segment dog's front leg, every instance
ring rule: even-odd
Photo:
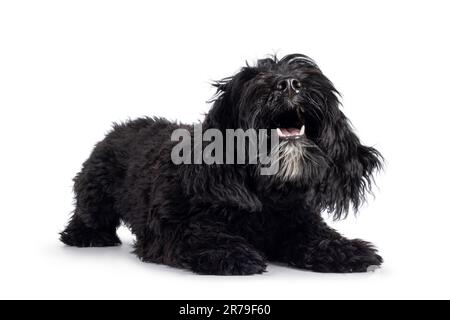
[[[266,268],[266,261],[262,254],[242,237],[234,234],[227,230],[225,224],[216,221],[218,216],[213,216],[212,220],[192,220],[186,225],[176,230],[167,230],[167,225],[164,233],[159,238],[143,239],[138,238],[135,251],[143,261],[164,263],[176,267],[188,269],[200,274],[219,275],[245,275],[258,274],[264,272]]]
[[[290,226],[283,230],[284,235],[280,235],[284,242],[280,253],[279,260],[299,268],[308,269],[319,272],[336,272],[340,273],[353,272],[365,272],[380,265],[383,261],[372,244],[359,239],[350,240],[344,237],[325,223],[319,214],[298,220],[294,223],[291,222]]]

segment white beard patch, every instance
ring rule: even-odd
[[[302,174],[303,168],[302,164],[305,158],[306,151],[300,140],[287,140],[283,141],[280,141],[279,147],[280,148],[270,155],[273,160],[278,160],[279,164],[279,169],[276,174],[277,178],[278,178],[284,181],[290,181],[298,179]]]

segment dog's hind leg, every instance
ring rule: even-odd
[[[111,194],[114,185],[119,177],[119,174],[108,149],[99,145],[96,148],[90,158],[84,163],[82,171],[75,178],[74,188],[76,207],[74,213],[67,227],[60,235],[60,240],[67,245],[81,247],[94,247],[115,246],[121,243],[116,233],[116,229],[120,224],[120,217],[114,207],[114,199]]]

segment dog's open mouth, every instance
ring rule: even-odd
[[[274,121],[273,125],[277,130],[278,135],[280,139],[299,139],[305,135],[305,124],[300,114],[293,110],[292,111],[284,112],[277,116]]]
[[[279,138],[286,139],[297,139],[301,138],[304,134],[305,127],[303,124],[302,127],[300,129],[296,128],[277,128],[277,131]]]

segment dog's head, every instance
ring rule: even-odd
[[[246,66],[235,75],[217,82],[217,96],[212,107],[205,120],[206,128],[229,129],[276,129],[280,142],[276,157],[280,160],[280,169],[273,179],[274,183],[290,185],[294,184],[308,186],[315,190],[314,199],[319,207],[334,212],[336,218],[347,213],[351,204],[357,209],[364,199],[366,192],[370,190],[372,172],[381,167],[381,155],[372,147],[363,146],[353,131],[347,119],[340,109],[339,95],[333,84],[322,72],[312,58],[299,54],[292,54],[279,59],[275,57],[259,60],[255,66]]]
[[[275,57],[259,60],[255,66],[247,66],[243,68],[235,76],[223,79],[215,84],[218,89],[217,99],[207,118],[216,128],[234,128],[277,129],[281,139],[292,140],[307,136],[318,135],[319,124],[334,111],[332,104],[337,104],[337,92],[331,82],[326,78],[312,59],[300,54],[291,54],[279,60]]]

